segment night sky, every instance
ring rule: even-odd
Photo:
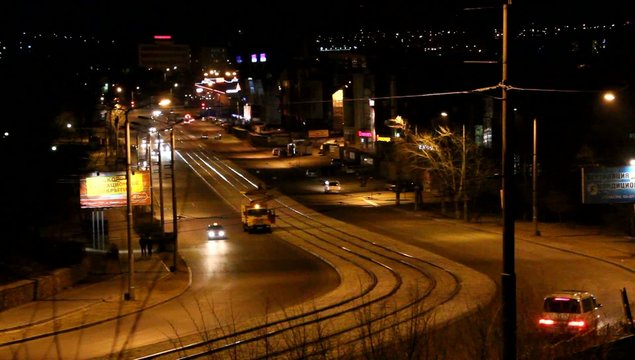
[[[106,34],[133,39],[144,38],[152,34],[169,33],[187,43],[205,42],[211,43],[220,41],[239,32],[269,42],[298,37],[301,33],[365,28],[402,29],[407,28],[440,26],[459,22],[472,23],[486,23],[499,22],[502,17],[501,0],[416,1],[396,0],[382,2],[370,1],[299,1],[290,3],[286,1],[185,1],[177,2],[135,1],[124,2],[75,0],[60,2],[46,1],[13,3],[5,6],[0,17],[0,25],[4,34],[17,31],[45,30],[63,32],[80,32],[86,34]],[[514,0],[510,10],[510,22],[562,22],[633,18],[635,13],[635,2],[631,0],[596,1],[546,0]]]

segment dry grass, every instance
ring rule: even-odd
[[[369,304],[353,313],[355,329],[344,336],[330,337],[335,329],[331,320],[316,321],[306,326],[302,326],[283,331],[290,324],[297,324],[297,317],[304,309],[296,309],[293,313],[288,310],[281,310],[266,316],[261,320],[258,335],[261,339],[246,346],[236,347],[222,355],[208,355],[209,359],[252,359],[257,358],[297,360],[301,359],[376,360],[501,360],[502,341],[500,309],[495,307],[480,308],[463,318],[441,327],[435,323],[435,312],[428,312],[419,306],[410,307],[407,314],[393,315],[394,304],[385,302],[381,304]],[[558,341],[553,341],[538,334],[534,325],[535,317],[522,309],[530,309],[518,303],[517,334],[517,358],[531,360],[608,359],[609,346],[600,347],[591,355],[580,355],[581,351],[606,342],[613,334],[614,330],[609,329],[605,334],[571,338]],[[218,324],[206,324],[192,311],[190,318],[198,323],[199,341],[210,339],[209,329],[214,327],[217,337],[219,329],[226,337],[225,345],[237,340],[230,335],[238,329],[236,325],[221,324],[220,317],[216,317]],[[274,317],[280,318],[280,314],[289,321],[279,324],[268,326]],[[210,311],[207,307],[200,306],[196,311]],[[174,341],[175,348],[183,344]],[[318,315],[314,315],[312,320],[319,320]],[[278,337],[275,333],[284,334]]]

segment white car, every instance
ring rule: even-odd
[[[543,309],[538,325],[541,332],[547,335],[554,336],[564,336],[579,335],[597,333],[604,328],[604,317],[600,310],[602,305],[597,302],[595,296],[589,292],[584,290],[563,290],[547,295],[543,300]]]
[[[225,239],[226,235],[224,227],[218,223],[215,222],[215,223],[208,225],[207,230],[207,236],[208,240]]]
[[[327,193],[340,192],[341,190],[341,186],[339,181],[337,180],[326,180],[324,183],[324,192]]]

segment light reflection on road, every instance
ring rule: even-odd
[[[227,261],[226,256],[229,251],[229,247],[226,240],[211,240],[206,242],[205,248],[204,265],[206,273],[213,273],[221,269],[218,269]]]

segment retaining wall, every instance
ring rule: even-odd
[[[91,268],[92,256],[86,256],[81,263],[71,267],[56,269],[47,275],[41,276],[26,280],[22,280],[0,286],[0,311],[2,311],[29,302],[48,298],[84,279],[88,276]]]

